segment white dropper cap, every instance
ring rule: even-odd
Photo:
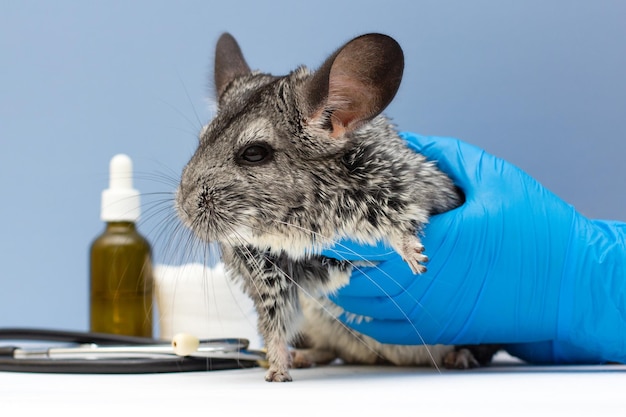
[[[140,201],[139,192],[133,188],[132,161],[126,154],[118,154],[113,157],[110,162],[110,173],[109,188],[102,191],[101,208],[101,220],[106,222],[123,221],[136,222],[140,216]]]

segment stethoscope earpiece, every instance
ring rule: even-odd
[[[186,333],[178,333],[173,337],[172,342],[172,346],[175,354],[179,356],[188,356],[192,354],[198,350],[200,344],[200,340],[196,337],[190,334]]]

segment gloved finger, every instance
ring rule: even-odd
[[[355,264],[353,267],[349,285],[340,289],[339,292],[341,296],[358,297],[392,297],[406,290],[408,286],[416,277],[408,266],[397,253],[393,252],[393,256],[382,262],[375,263],[370,266]]]
[[[431,278],[428,273],[415,275],[399,254],[382,243],[376,246],[360,245],[352,241],[341,241],[335,246],[323,251],[322,255],[341,260],[354,261],[353,270],[349,285],[340,289],[338,293],[338,301],[344,296],[369,298],[374,297],[392,297],[404,291],[416,280],[427,281]],[[464,211],[463,207],[431,217],[430,223],[426,227],[426,235],[430,234],[429,229],[438,233],[430,239],[424,253],[431,259],[426,265],[432,264],[432,259],[443,261],[448,258],[448,253],[441,249],[442,241],[446,241],[448,246],[453,245],[452,241],[458,229],[457,222],[464,217],[459,211]],[[431,266],[438,270],[440,264],[436,262]],[[367,265],[370,261],[373,265]]]
[[[333,246],[322,251],[321,255],[340,260],[351,261],[356,261],[357,265],[361,262],[366,263],[371,262],[375,263],[391,259],[397,256],[394,250],[389,247],[382,242],[380,242],[376,245],[359,244],[359,243],[349,240],[343,240],[338,242]]]
[[[357,268],[353,270],[350,285],[340,289],[341,296],[368,298],[372,297],[393,298],[406,291],[415,280],[421,278],[415,276],[403,260],[399,258],[394,262],[389,262],[384,265],[378,265],[374,267],[362,268]]]
[[[345,295],[345,293],[340,294],[330,295],[329,298],[347,312],[359,316],[364,316],[376,319],[383,319],[402,320],[408,322],[416,315],[421,315],[432,316],[432,312],[430,312],[430,306],[424,306],[421,300],[428,292],[433,283],[422,277],[416,277],[414,282],[410,283],[408,288],[403,290],[397,291],[395,287],[391,289],[397,293],[392,294],[385,288],[377,283],[373,283],[371,288],[367,288],[368,292],[376,295],[364,298],[358,292],[356,296]],[[366,279],[362,282],[371,282]]]
[[[414,278],[408,284],[406,289],[394,294],[389,294],[385,288],[374,285],[368,289],[369,297],[363,297],[360,292],[355,295],[346,295],[346,290],[341,290],[336,294],[328,296],[331,300],[345,311],[351,314],[377,319],[389,319],[407,322],[421,321],[424,326],[442,327],[451,319],[461,322],[453,317],[468,317],[480,295],[480,287],[464,282],[461,277],[455,277],[451,279],[441,277],[431,278],[425,274]]]
[[[451,271],[446,265],[448,259],[442,256],[430,259],[428,271],[420,275],[414,275],[400,259],[396,265],[382,264],[386,272],[373,271],[366,276],[356,273],[350,285],[339,290],[336,294],[330,297],[333,302],[349,313],[380,319],[412,320],[419,318],[429,321],[431,325],[443,323],[433,323],[440,319],[445,321],[456,316],[465,317],[471,309],[479,296],[482,284],[479,280],[465,280],[467,274],[474,273],[472,264],[458,265]],[[408,269],[404,274],[396,274],[393,270],[400,267]]]
[[[440,344],[478,344],[483,336],[480,332],[476,333],[459,333],[456,327],[452,326],[447,326],[442,323],[433,322],[433,317],[422,316],[415,320],[408,321],[405,319],[370,319],[344,313],[337,318],[356,332],[367,335],[382,343],[405,345]]]
[[[337,293],[336,298],[338,304],[349,310],[343,303],[343,297],[351,297],[368,299],[375,297],[388,298],[408,290],[415,281],[425,285],[438,277],[433,272],[439,271],[449,257],[449,251],[455,249],[455,238],[458,234],[457,222],[464,217],[461,212],[465,209],[461,207],[452,211],[433,216],[425,230],[425,236],[433,235],[425,246],[425,254],[430,258],[429,262],[425,264],[428,270],[424,274],[418,275],[413,274],[409,267],[399,254],[392,252],[387,259],[371,267],[354,266],[349,286],[341,288]]]
[[[405,321],[401,320],[355,320],[351,315],[345,316],[343,315],[338,318],[350,327],[358,332],[369,336],[382,343],[391,344],[412,345],[433,344],[428,340],[437,340],[435,336],[422,332]]]

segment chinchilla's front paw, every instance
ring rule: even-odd
[[[424,263],[428,262],[428,258],[424,253],[424,247],[419,239],[413,234],[408,234],[402,238],[399,242],[392,242],[392,245],[402,257],[404,261],[408,264],[414,274],[423,274],[427,269]]]

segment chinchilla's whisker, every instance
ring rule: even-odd
[[[195,122],[187,116],[187,114],[179,109],[175,106],[168,102],[164,100],[160,100],[162,104],[163,104],[169,107],[173,110],[187,122],[191,127],[198,129],[197,122],[202,128],[202,124],[198,115],[196,114],[197,121]],[[195,131],[188,131],[184,129],[178,128],[188,134],[190,133],[195,136],[199,132]],[[194,113],[196,112],[194,106]]]
[[[168,173],[162,171],[143,173],[145,172],[138,172],[134,175],[136,179],[165,185],[174,189],[178,186],[179,174],[177,174],[172,170],[165,166],[161,167],[168,170]],[[174,194],[174,192],[170,192],[170,194]]]
[[[257,273],[261,273],[260,267],[253,254],[249,249],[245,241],[233,230],[232,238],[229,238],[229,242],[234,242],[238,247],[242,248],[244,255],[250,265],[255,268]],[[256,293],[260,296],[261,292],[258,284],[255,280],[251,280],[251,284],[252,284]]]
[[[178,77],[184,92],[189,103],[195,116],[197,123],[201,129],[204,124],[202,121],[192,100],[188,90],[183,80],[180,76]]]

